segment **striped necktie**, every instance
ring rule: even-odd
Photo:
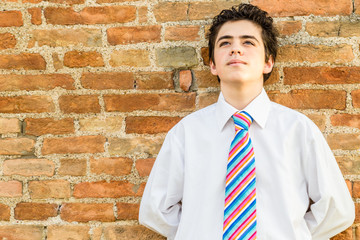
[[[223,230],[223,240],[232,240],[236,239],[247,240],[252,240],[256,239],[256,190],[255,185],[256,181],[255,168],[255,160],[253,148],[248,131],[253,119],[247,112],[243,111],[237,112],[232,116],[235,124],[235,136],[231,144],[228,160],[226,181],[225,198],[224,223]]]

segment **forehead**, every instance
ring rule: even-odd
[[[261,35],[262,29],[259,25],[251,21],[247,20],[238,20],[236,21],[230,21],[223,24],[219,30],[218,34],[216,39],[217,39],[222,36],[228,35],[234,37],[238,37],[242,36],[249,35],[256,37],[260,42],[262,39]]]

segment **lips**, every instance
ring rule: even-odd
[[[227,64],[228,65],[238,65],[245,64],[247,63],[243,61],[238,59],[234,59],[230,60]]]

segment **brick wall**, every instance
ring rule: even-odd
[[[167,131],[184,116],[216,101],[219,90],[217,79],[209,74],[205,35],[212,17],[221,10],[242,1],[181,0],[177,1],[145,0],[1,0],[0,7],[0,238],[30,240],[81,239],[164,239],[138,225],[137,218],[139,204],[148,174]],[[242,2],[250,2],[264,8],[273,16],[281,33],[279,58],[273,75],[265,86],[272,100],[303,112],[313,120],[322,130],[335,154],[356,205],[357,216],[354,225],[333,239],[355,240],[360,238],[360,73],[360,0],[251,0]]]

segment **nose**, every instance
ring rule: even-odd
[[[234,44],[233,48],[231,50],[230,54],[231,56],[235,54],[239,54],[239,56],[243,55],[243,50],[239,45],[235,44]]]

